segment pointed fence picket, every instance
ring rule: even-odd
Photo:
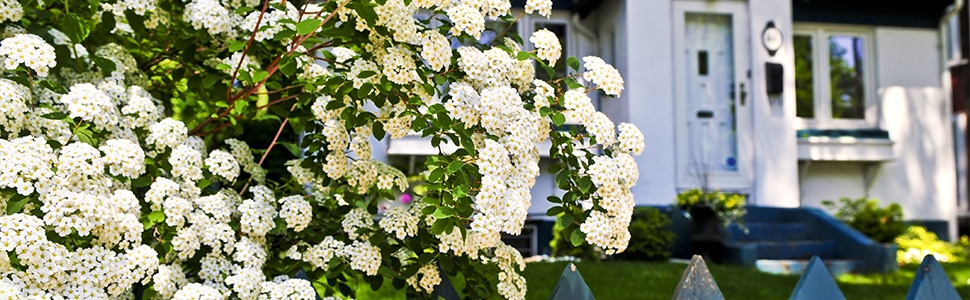
[[[910,288],[906,300],[957,300],[961,299],[942,267],[932,255],[927,255],[923,260]],[[788,300],[845,300],[844,296],[821,259],[813,256]],[[684,272],[671,300],[723,300],[724,298],[701,256],[695,255]],[[574,265],[570,264],[563,272],[553,292],[552,300],[593,299],[591,291]]]

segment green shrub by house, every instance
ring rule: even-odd
[[[903,214],[901,206],[895,202],[885,207],[879,207],[878,200],[864,197],[856,199],[851,199],[847,197],[842,197],[838,203],[830,200],[825,200],[822,202],[825,207],[831,210],[835,210],[834,216],[848,225],[880,243],[890,243],[898,236],[905,232],[907,226],[903,221]]]
[[[666,260],[670,258],[671,254],[671,247],[674,241],[675,236],[667,227],[671,222],[669,217],[656,208],[648,207],[637,207],[634,211],[631,223],[629,228],[631,236],[629,244],[626,251],[617,257],[621,259],[636,260]]]

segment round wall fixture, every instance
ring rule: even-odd
[[[773,21],[769,21],[766,26],[762,33],[762,43],[765,48],[768,52],[770,56],[774,56],[776,52],[780,49],[783,43],[783,37],[782,33],[780,29],[776,27]]]

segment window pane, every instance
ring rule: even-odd
[[[814,92],[813,54],[813,47],[812,36],[806,35],[794,35],[795,72],[796,102],[796,116],[803,118],[815,118]]]
[[[566,63],[568,55],[567,50],[567,28],[565,23],[555,23],[535,22],[535,30],[537,31],[544,28],[556,34],[560,42],[562,51],[562,56],[557,61],[555,66],[553,66],[556,72],[556,78],[561,78],[565,76],[567,68]],[[544,80],[549,80],[547,72],[541,70],[541,68],[537,62],[536,71],[537,77]]]
[[[829,46],[830,52],[829,56],[830,74],[832,117],[847,119],[864,119],[865,103],[863,64],[864,60],[863,38],[856,36],[834,35],[829,38]]]

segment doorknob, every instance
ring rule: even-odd
[[[745,85],[742,81],[739,85],[740,85],[739,90],[740,88],[740,105],[745,105],[747,94],[745,87]]]

